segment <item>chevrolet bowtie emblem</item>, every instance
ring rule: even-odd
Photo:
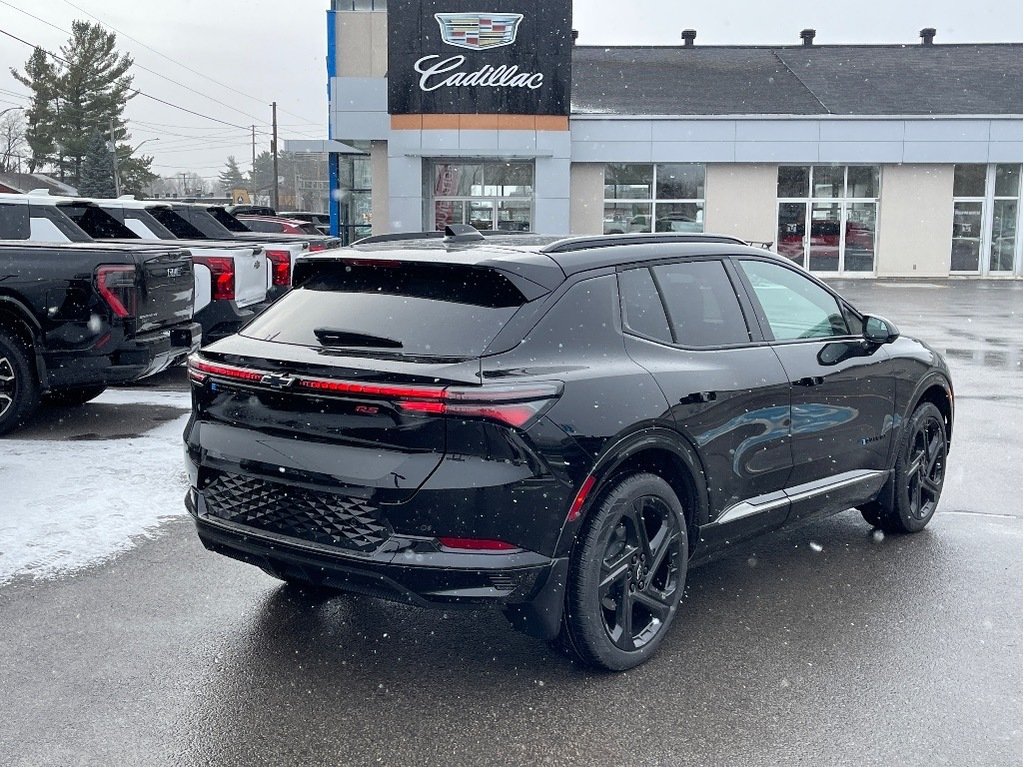
[[[293,385],[297,381],[296,377],[287,374],[279,373],[271,373],[263,376],[260,382],[262,385],[269,386],[279,389],[284,389]]]

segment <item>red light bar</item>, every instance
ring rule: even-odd
[[[438,401],[444,399],[444,389],[393,385],[360,384],[362,383],[316,378],[300,377],[297,381],[297,387],[334,394],[344,394],[416,400]]]
[[[269,249],[264,252],[271,263],[272,271],[272,284],[276,286],[288,286],[291,282],[291,256],[288,250]]]
[[[188,372],[190,379],[200,384],[210,375],[244,381],[255,382],[261,381],[266,374],[262,372],[235,366],[212,363],[193,356],[188,359]]]
[[[521,549],[513,544],[499,540],[481,539],[458,537],[438,537],[439,543],[444,547],[450,549],[466,550],[489,551],[504,551]]]

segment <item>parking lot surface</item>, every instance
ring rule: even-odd
[[[844,281],[835,285],[861,309],[887,317],[908,334],[921,336],[944,354],[953,372],[957,410],[950,464],[939,512],[925,533],[906,537],[874,535],[855,510],[764,538],[691,572],[680,616],[655,659],[622,675],[595,673],[575,665],[541,642],[513,632],[499,614],[463,611],[433,612],[348,596],[319,601],[287,588],[253,568],[203,551],[184,512],[180,438],[189,398],[180,371],[138,388],[111,391],[82,409],[44,410],[27,429],[0,443],[0,763],[423,764],[1021,764],[1022,356],[1020,282],[944,281]]]

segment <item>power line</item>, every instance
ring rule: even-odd
[[[265,100],[258,98],[219,81],[202,72],[182,63],[105,22],[69,0],[62,0],[68,5],[128,39],[169,61],[211,82],[246,98],[265,104]],[[281,108],[281,111],[303,120],[308,120],[308,118]],[[318,126],[322,123],[314,122],[308,122],[300,125]]]

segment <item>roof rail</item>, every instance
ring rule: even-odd
[[[625,234],[574,237],[557,241],[540,250],[544,253],[565,253],[607,247],[626,245],[643,245],[665,243],[717,243],[747,245],[745,241],[732,236],[696,233],[631,233]]]
[[[351,245],[364,245],[411,240],[430,239],[439,239],[443,238],[453,241],[451,235],[445,231],[435,231],[393,233],[368,236],[355,241]],[[532,235],[532,232],[512,232],[501,230],[473,230],[483,238],[494,237],[514,237],[518,235]],[[474,236],[467,238],[463,232],[454,242],[462,241],[479,240]],[[471,229],[468,225],[454,225],[458,226],[466,226]]]

